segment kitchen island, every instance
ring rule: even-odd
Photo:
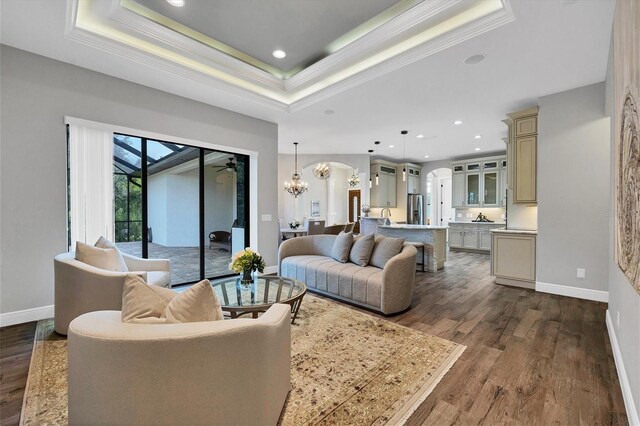
[[[444,226],[419,225],[407,224],[393,224],[385,225],[383,218],[370,218],[362,218],[361,227],[361,233],[366,235],[372,233],[390,237],[403,238],[408,242],[420,242],[425,244],[425,270],[433,272],[443,268],[446,260],[446,233],[448,227]],[[421,256],[419,251],[418,262],[422,262]]]

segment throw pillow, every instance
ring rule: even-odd
[[[75,259],[79,261],[101,269],[117,272],[127,272],[127,270],[121,270],[122,266],[119,260],[121,257],[116,249],[104,249],[89,245],[78,241],[76,244]]]
[[[179,293],[157,286],[147,284],[139,277],[131,274],[126,277],[123,292],[122,315],[122,322],[156,324],[195,322],[221,320],[223,316],[220,304],[208,280],[204,280],[194,285],[184,292]]]
[[[206,279],[194,285],[184,292],[179,294],[169,302],[162,315],[166,320],[167,323],[178,323],[208,321],[224,320],[220,303],[209,281]]]
[[[396,238],[379,236],[375,240],[374,246],[369,263],[371,265],[380,268],[384,268],[385,265],[391,258],[400,253],[404,244],[404,238]]]
[[[159,286],[149,285],[140,277],[129,273],[125,279],[123,290],[122,307],[121,317],[122,322],[143,323],[166,323],[165,319],[161,317],[169,302],[179,294],[175,292]]]
[[[373,249],[375,241],[374,234],[370,234],[365,236],[362,236],[355,240],[351,248],[349,256],[349,260],[353,263],[363,267],[367,265],[371,256]]]
[[[119,264],[120,271],[125,272],[129,270],[119,250],[115,244],[101,235],[95,244],[95,247],[106,249],[114,249],[117,251],[117,255]]]
[[[347,233],[341,231],[336,238],[333,245],[331,253],[331,257],[336,260],[342,263],[346,263],[349,259],[349,255],[351,247],[353,243],[353,235],[351,232]]]

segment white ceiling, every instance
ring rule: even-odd
[[[108,53],[65,37],[66,21],[68,3],[62,0],[1,0],[1,42],[5,44],[179,95],[278,123],[279,127],[279,152],[293,153],[292,141],[300,141],[300,153],[330,153],[341,154],[366,153],[375,140],[382,140],[380,155],[394,159],[406,158],[416,163],[478,153],[473,149],[480,148],[482,153],[505,149],[501,140],[506,134],[506,128],[501,122],[506,113],[535,104],[539,97],[604,80],[615,0],[512,0],[507,3],[516,20],[481,33],[373,79],[363,80],[299,108],[288,109],[246,96],[239,96],[229,88],[213,86],[184,76],[172,69],[145,64],[123,55]],[[464,65],[463,59],[478,53],[486,54],[486,60],[476,65]],[[403,128],[409,130],[405,157],[400,132]],[[462,126],[453,126],[453,120],[463,120]],[[331,115],[322,114],[327,108],[336,111]],[[457,0],[437,0],[446,3],[458,3]],[[415,139],[418,133],[426,135],[425,139]],[[484,136],[479,141],[472,137],[477,134]]]
[[[173,7],[165,0],[134,0],[138,3],[176,21],[284,71],[288,71],[298,67],[305,67],[330,53],[325,50],[333,41],[381,13],[399,1],[397,0],[245,0],[186,1],[183,7]],[[272,56],[272,52],[277,49],[284,49],[288,55],[282,59],[277,59]]]

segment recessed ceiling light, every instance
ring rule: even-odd
[[[483,137],[479,134],[478,134],[473,137],[476,139],[480,139]]]
[[[424,135],[422,134],[419,134],[415,137],[422,139],[420,138],[424,138]]]
[[[276,58],[281,59],[286,57],[286,52],[282,50],[279,49],[274,51],[273,50],[272,55]]]
[[[484,54],[476,54],[478,55],[473,55],[469,57],[464,60],[464,63],[470,65],[474,65],[479,63],[483,61],[486,57]]]
[[[392,145],[389,145],[389,148],[393,148],[396,146]]]
[[[429,158],[429,155],[425,155],[424,158]]]
[[[461,125],[462,123],[462,121],[461,120],[457,120],[452,123],[455,125]]]
[[[185,5],[185,0],[167,0],[167,2],[173,6],[177,7],[181,7]]]
[[[323,114],[328,115],[332,115],[336,112],[332,109],[327,109],[323,111]]]
[[[476,150],[474,151],[479,151],[482,149],[478,147],[474,149]]]

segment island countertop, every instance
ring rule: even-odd
[[[474,225],[506,225],[506,223],[504,222],[482,222],[462,221],[449,221],[450,224]]]
[[[393,223],[389,225],[378,225],[378,228],[400,229],[417,230],[445,230],[449,228],[446,226],[419,225],[417,224],[395,224]]]

